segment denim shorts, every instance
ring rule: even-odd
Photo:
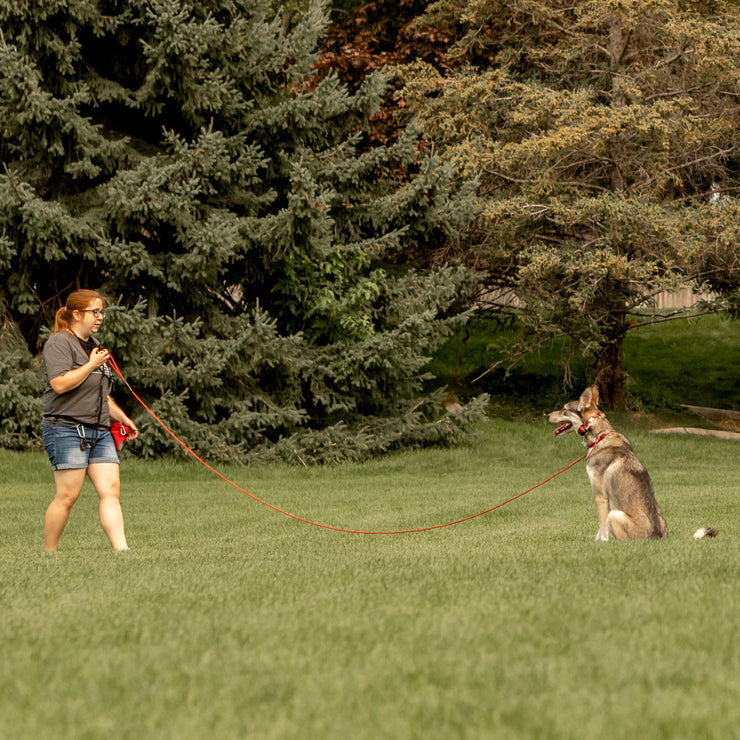
[[[119,463],[114,440],[109,430],[98,430],[82,425],[45,421],[42,426],[43,442],[53,470],[80,469],[86,469],[90,464],[101,463]]]

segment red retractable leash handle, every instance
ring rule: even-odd
[[[148,406],[133,389],[123,375],[112,356],[107,361],[126,386],[132,395],[147,412],[187,453],[209,470],[231,486],[255,501],[275,511],[295,520],[317,527],[337,532],[354,534],[373,535],[393,535],[419,533],[448,527],[480,517],[506,505],[544,485],[585,459],[585,455],[543,481],[501,503],[477,513],[457,520],[435,525],[411,529],[373,531],[343,528],[316,522],[288,512],[256,496],[229,479],[209,464],[198,455],[165,424]]]

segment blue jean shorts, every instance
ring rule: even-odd
[[[53,470],[86,469],[90,464],[101,463],[119,463],[114,440],[109,430],[98,430],[82,425],[45,421],[42,426],[43,442]]]

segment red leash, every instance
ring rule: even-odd
[[[323,524],[293,514],[263,500],[247,491],[226,477],[200,457],[167,426],[147,405],[132,388],[123,375],[113,358],[109,357],[108,362],[127,387],[133,396],[155,420],[180,446],[205,467],[231,486],[255,501],[273,510],[291,518],[316,527],[344,533],[371,535],[392,535],[418,533],[452,526],[476,518],[500,508],[542,486],[568,470],[586,458],[586,454],[560,471],[525,491],[514,496],[505,501],[478,513],[447,523],[412,529],[388,531],[372,531],[349,529]]]

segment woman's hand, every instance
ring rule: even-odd
[[[124,421],[122,422],[128,429],[127,437],[132,440],[137,438],[139,435],[139,431],[134,422],[130,418],[126,416]]]
[[[110,357],[110,350],[98,347],[91,352],[87,365],[92,365],[92,371],[102,366]]]
[[[84,380],[95,370],[102,366],[109,359],[110,355],[109,350],[101,348],[95,348],[91,353],[87,363],[50,380],[51,387],[56,393],[60,394],[65,393],[74,389],[81,385]]]

